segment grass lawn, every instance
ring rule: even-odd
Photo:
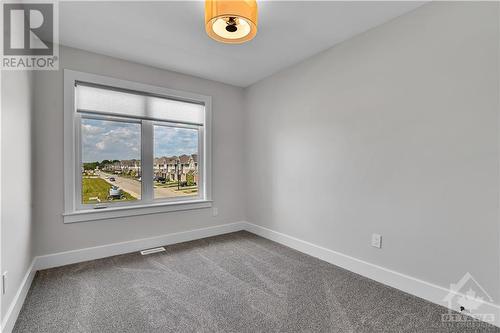
[[[173,188],[177,189],[178,185],[178,183],[177,182],[173,182],[163,183],[154,181],[154,186],[161,187]],[[182,191],[182,189],[192,189],[197,188],[197,185],[190,185],[192,186],[188,186],[180,187]]]
[[[177,184],[176,180],[175,182],[165,182],[167,183],[157,182],[155,180],[154,184],[155,186],[160,187],[177,187]]]
[[[198,191],[198,185],[180,187],[179,191],[177,188],[178,186],[177,182],[170,182],[164,183],[158,182],[154,182],[154,186],[157,187],[170,188],[176,192],[180,194],[184,194],[193,195],[197,193]]]
[[[198,189],[196,188],[192,189],[184,190],[184,192],[181,188],[181,192],[182,190],[185,194],[189,194],[192,195],[197,193],[198,191]]]
[[[98,203],[98,200],[90,200],[90,198],[98,197],[101,202],[108,202],[109,190],[113,186],[101,178],[95,177],[82,177],[82,193],[83,203],[86,204]],[[123,195],[123,199],[115,199],[111,201],[127,201],[136,200],[136,198],[126,192],[122,190]]]

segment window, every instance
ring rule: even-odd
[[[209,97],[95,75],[65,70],[65,222],[73,222],[190,209],[210,207],[210,101]]]

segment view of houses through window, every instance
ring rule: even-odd
[[[95,204],[116,201],[128,201],[139,200],[141,196],[141,124],[97,119],[87,119],[83,118],[81,124],[82,152],[82,204]]]
[[[154,180],[154,198],[157,199],[182,196],[188,196],[197,195],[198,191],[199,178],[198,169],[198,130],[194,128],[189,128],[155,125],[154,128],[154,160],[153,164]]]
[[[92,204],[140,200],[142,185],[141,152],[141,123],[83,118],[81,124],[82,152],[82,204]],[[198,129],[163,125],[153,125],[154,135],[153,186],[154,199],[162,199],[187,196],[196,196],[198,192],[199,177],[198,172]]]

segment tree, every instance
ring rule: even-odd
[[[194,172],[195,171],[191,170],[186,174],[186,180],[187,186],[193,186],[195,185],[195,181]]]
[[[97,169],[98,165],[99,167],[99,162],[85,162],[87,163],[83,163],[83,166],[84,170],[93,170]]]

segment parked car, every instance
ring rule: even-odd
[[[111,186],[113,187],[109,190],[109,199],[121,199],[123,195],[122,192],[122,191],[119,187],[115,186]]]
[[[109,181],[114,182],[115,180],[115,178],[114,177],[110,177],[109,180]]]
[[[157,176],[159,177],[154,177],[154,181],[164,183],[166,182],[166,178],[165,177],[161,177]]]

